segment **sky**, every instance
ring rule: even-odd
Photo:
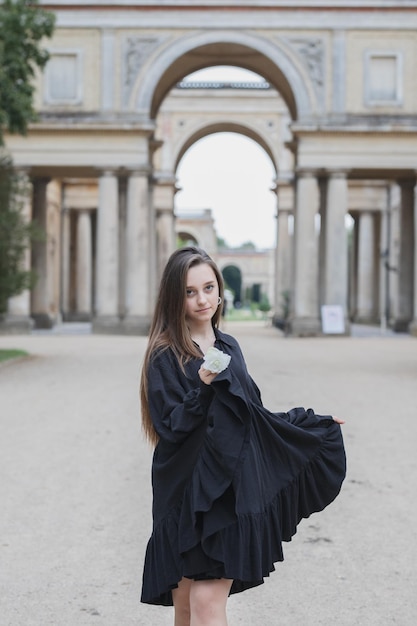
[[[175,201],[176,213],[182,213],[199,209],[212,209],[217,236],[223,238],[232,248],[251,240],[260,250],[274,247],[276,239],[276,194],[270,190],[274,186],[275,173],[271,160],[263,149],[254,141],[238,133],[216,133],[198,141],[186,152],[178,167],[177,174],[178,186],[182,189],[176,194]],[[220,80],[225,81],[264,80],[254,73],[238,68],[214,67],[191,74],[186,80]]]

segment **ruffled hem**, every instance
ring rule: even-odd
[[[338,424],[329,421],[326,427],[326,433],[314,457],[309,459],[295,477],[260,511],[240,514],[229,524],[210,535],[201,537],[201,547],[208,558],[222,565],[221,577],[233,579],[231,593],[238,593],[262,583],[275,570],[274,563],[284,560],[282,542],[289,542],[297,531],[297,526],[301,520],[323,509],[335,499],[339,492],[345,475],[346,463],[342,435]],[[155,528],[147,548],[141,602],[172,606],[172,591],[184,575],[184,559],[180,552],[179,537],[183,532],[181,520],[182,505],[175,509]],[[200,576],[204,572],[194,572]]]

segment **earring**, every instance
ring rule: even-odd
[[[222,299],[219,295],[218,300],[218,305],[220,305],[222,301]]]

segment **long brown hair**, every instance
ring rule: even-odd
[[[154,428],[149,411],[148,394],[148,371],[150,360],[156,351],[171,348],[177,358],[182,369],[187,361],[193,357],[201,357],[201,354],[193,342],[185,318],[186,302],[187,273],[190,268],[202,264],[206,264],[210,266],[216,276],[220,296],[223,301],[224,291],[222,275],[211,257],[203,250],[196,247],[190,246],[176,250],[169,259],[162,275],[156,304],[151,325],[148,344],[143,363],[140,386],[140,392],[142,415],[142,426],[146,436],[151,443],[156,444],[158,440],[158,436]],[[211,320],[213,327],[218,327],[221,317],[222,308],[220,305]]]

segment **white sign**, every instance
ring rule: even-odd
[[[344,315],[342,306],[338,305],[321,305],[322,326],[322,330],[324,334],[345,334],[345,326]]]

